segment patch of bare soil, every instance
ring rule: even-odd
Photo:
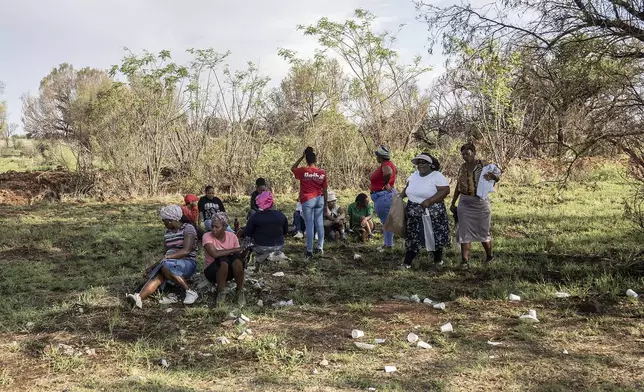
[[[61,194],[67,189],[73,178],[73,174],[67,171],[39,171],[21,172],[9,171],[5,173],[0,173],[0,205],[7,205],[14,206],[27,205],[44,200],[60,200]]]

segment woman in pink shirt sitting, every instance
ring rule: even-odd
[[[203,236],[202,241],[205,251],[205,265],[204,276],[212,283],[216,283],[217,287],[216,303],[222,303],[225,299],[225,290],[227,282],[235,279],[237,286],[237,303],[240,307],[245,305],[245,297],[243,291],[245,272],[246,249],[241,247],[237,236],[233,233],[225,230],[228,226],[228,218],[225,212],[220,212],[212,215],[212,230]]]

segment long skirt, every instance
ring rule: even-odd
[[[423,222],[422,218],[424,213],[424,209],[420,204],[412,202],[408,202],[406,208],[406,234],[405,245],[407,251],[417,252],[425,247],[425,239]],[[436,248],[443,248],[451,246],[451,241],[447,211],[444,202],[432,204],[428,207],[432,223]]]
[[[491,226],[491,216],[490,201],[482,199],[476,196],[461,195],[457,210],[458,222],[456,235],[458,243],[487,242],[491,240],[490,228]]]

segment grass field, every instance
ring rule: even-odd
[[[293,259],[249,276],[267,285],[263,293],[247,286],[248,307],[242,310],[252,321],[245,326],[221,326],[232,307],[214,307],[212,294],[204,294],[194,306],[160,305],[153,298],[145,302],[143,310],[129,310],[122,297],[139,283],[142,270],[160,256],[162,225],[156,213],[163,202],[150,200],[122,203],[70,203],[0,208],[0,298],[0,391],[222,391],[226,390],[307,391],[365,390],[395,391],[644,391],[644,307],[641,301],[624,295],[628,288],[644,294],[641,260],[644,249],[644,237],[622,218],[626,185],[616,181],[573,186],[560,194],[550,186],[523,187],[502,185],[493,199],[493,231],[497,261],[485,268],[480,245],[473,245],[474,268],[466,272],[455,268],[460,258],[454,249],[447,254],[448,266],[438,273],[429,269],[427,256],[419,257],[417,268],[406,272],[394,269],[402,261],[403,243],[398,241],[393,253],[379,253],[380,237],[365,245],[328,243],[325,257],[308,264],[302,262],[303,243],[289,238],[286,253]],[[349,332],[356,327],[366,332],[362,342],[371,343],[375,337],[387,340],[369,352],[356,348]],[[394,300],[393,295],[414,295],[447,303],[444,312],[423,304]],[[425,350],[407,342],[407,334],[412,331],[434,347]],[[534,308],[541,322],[537,324],[521,324],[518,316]],[[582,302],[592,298],[601,308],[599,313],[586,313]],[[239,217],[244,215],[245,202],[226,205]],[[293,299],[295,306],[278,308],[269,305],[275,301]],[[442,334],[439,326],[450,321],[455,332]],[[249,339],[237,340],[246,327],[253,330]],[[522,296],[520,303],[507,301],[509,292]],[[555,298],[556,291],[570,292],[571,298]],[[281,204],[292,208],[292,197],[279,199]],[[384,365],[395,365],[398,372],[384,373]],[[222,335],[231,341],[225,345],[216,342]],[[272,277],[274,271],[284,271],[285,277]],[[158,364],[162,358],[170,364],[167,369]],[[267,306],[252,306],[260,298]],[[487,341],[503,342],[498,346],[488,345]]]

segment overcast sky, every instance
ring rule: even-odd
[[[306,56],[311,55],[317,46],[316,41],[296,30],[297,24],[310,24],[325,16],[338,21],[346,20],[356,8],[367,8],[379,17],[377,27],[395,31],[400,23],[407,24],[400,35],[397,47],[405,60],[416,54],[424,55],[425,64],[435,66],[438,72],[443,61],[440,56],[427,56],[427,30],[425,25],[415,20],[416,12],[412,0],[184,0],[112,0],[108,1],[90,0],[0,0],[2,16],[0,27],[0,79],[6,86],[3,99],[8,101],[10,122],[20,123],[21,95],[28,92],[37,93],[40,80],[60,63],[67,62],[78,68],[87,66],[105,69],[121,61],[124,46],[135,52],[169,49],[176,61],[181,61],[187,48],[213,48],[219,52],[233,51],[229,62],[233,68],[241,66],[248,60],[259,64],[260,70],[276,83],[286,74],[289,65],[276,55],[279,47],[293,49]],[[422,81],[429,84],[430,74]]]

